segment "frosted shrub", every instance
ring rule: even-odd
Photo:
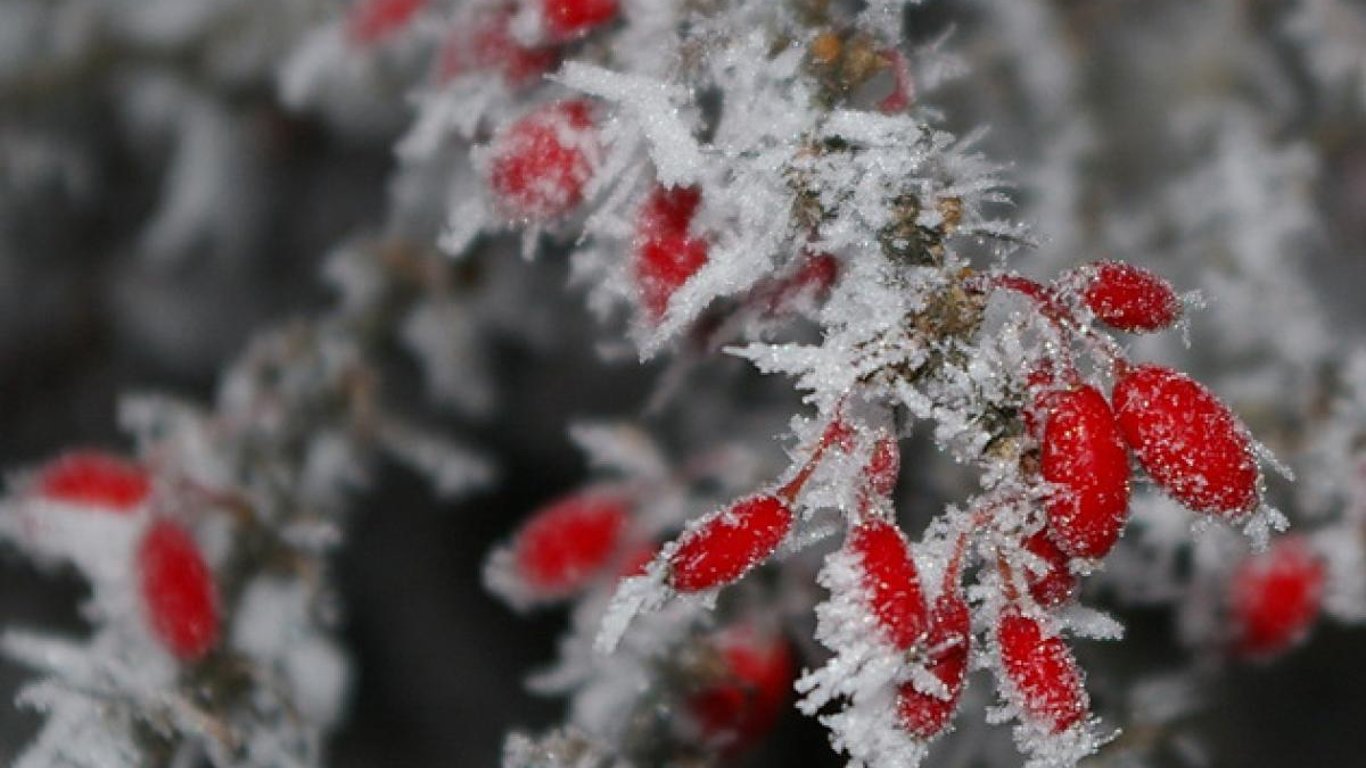
[[[1127,23],[1039,0],[913,2],[817,0],[361,0],[349,3],[17,4],[3,14],[40,30],[82,29],[65,51],[14,50],[14,72],[59,70],[90,47],[203,54],[201,81],[166,86],[155,55],[119,83],[141,99],[201,104],[176,154],[150,249],[171,260],[243,195],[231,173],[230,124],[211,96],[242,82],[270,83],[282,105],[346,135],[393,144],[396,161],[381,229],[331,246],[325,272],[336,293],[330,309],[261,332],[225,369],[212,405],[144,394],[124,399],[118,415],[135,442],[128,456],[76,450],[12,475],[0,535],[41,566],[74,567],[91,585],[88,635],[71,639],[11,628],[3,648],[42,675],[19,695],[48,719],[19,765],[321,765],[355,673],[334,636],[338,595],[328,566],[380,456],[418,469],[442,496],[478,505],[472,492],[501,480],[478,447],[422,427],[386,380],[395,348],[418,363],[430,399],[470,422],[525,406],[506,398],[490,354],[497,338],[554,339],[539,273],[568,260],[571,286],[598,319],[606,356],[662,366],[649,410],[571,429],[592,470],[587,482],[532,511],[487,558],[486,587],[519,612],[563,604],[570,618],[555,665],[531,677],[533,690],[569,700],[562,727],[506,738],[506,768],[707,765],[741,759],[792,709],[823,724],[833,749],[858,768],[909,768],[951,754],[977,765],[1075,766],[1082,759],[1141,760],[1193,697],[1166,695],[1156,709],[1092,695],[1108,671],[1077,648],[1124,641],[1123,608],[1154,604],[1174,611],[1191,669],[1150,671],[1137,692],[1195,685],[1227,660],[1270,660],[1306,639],[1322,615],[1353,623],[1366,618],[1361,431],[1366,423],[1366,365],[1312,301],[1312,287],[1280,265],[1281,250],[1318,231],[1317,213],[1297,190],[1313,173],[1304,147],[1274,139],[1288,90],[1320,88],[1347,103],[1366,70],[1355,50],[1366,15],[1326,0],[1259,15],[1246,8],[1162,8],[1196,39],[1235,27],[1237,43],[1204,44],[1202,65],[1258,96],[1172,94],[1172,126],[1132,187],[1088,170],[1108,159],[1096,128],[1126,119],[1121,107],[1086,101],[1082,69],[1062,27]],[[1270,46],[1305,67],[1293,83],[1246,62]],[[1136,747],[1119,735],[1131,723],[1157,734]],[[1004,723],[1014,738],[1009,751],[982,735]],[[1196,66],[1174,55],[1151,65],[1168,74]],[[981,85],[1004,62],[1006,96]],[[752,386],[727,360],[772,381]]]

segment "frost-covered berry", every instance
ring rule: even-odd
[[[587,492],[566,497],[538,510],[517,534],[513,547],[517,574],[521,582],[539,596],[550,597],[569,594],[583,587],[609,565],[617,551],[628,517],[628,504],[624,498],[608,494]]]
[[[136,557],[140,595],[152,632],[173,655],[182,660],[191,661],[201,658],[217,643],[219,632],[218,597],[213,577],[195,541],[183,527],[169,520],[158,520],[150,525],[138,547]]]
[[[916,566],[905,537],[895,524],[878,518],[858,524],[851,532],[848,547],[857,560],[865,600],[885,639],[899,650],[909,649],[924,634],[927,624],[927,609]]]
[[[925,669],[945,686],[945,692],[922,692],[909,681],[899,686],[897,707],[899,722],[904,729],[921,739],[929,739],[943,731],[955,714],[963,690],[971,643],[971,619],[968,606],[959,593],[951,592],[942,595],[936,600],[930,619],[930,626],[925,642]],[[935,695],[946,692],[947,696]]]
[[[1071,557],[1103,558],[1117,541],[1127,516],[1129,497],[1129,471],[1128,454],[1113,412],[1101,393],[1092,386],[1084,385],[1046,397],[1041,456],[1041,475],[1058,489],[1045,505],[1049,533],[1061,549]]]
[[[513,218],[537,221],[547,221],[570,213],[583,199],[586,187],[593,175],[599,150],[592,105],[586,100],[569,100],[547,104],[506,126],[492,139],[486,166],[487,180],[498,207],[503,214]]]
[[[673,294],[707,262],[708,246],[705,239],[690,235],[689,229],[702,197],[697,187],[670,187],[656,186],[648,196],[639,214],[636,230],[634,267],[641,303],[651,320],[658,321],[665,313]]]
[[[1046,530],[1040,530],[1023,541],[1024,548],[1043,562],[1045,566],[1043,572],[1026,571],[1026,583],[1030,594],[1040,606],[1053,607],[1063,604],[1071,598],[1076,588],[1076,578],[1069,569],[1069,558],[1047,534]]]
[[[1083,296],[1084,303],[1101,321],[1117,329],[1132,332],[1153,332],[1168,328],[1180,318],[1181,303],[1169,282],[1153,273],[1126,263],[1105,261],[1089,266],[1090,278]]]
[[[1250,556],[1236,569],[1231,578],[1229,603],[1234,633],[1234,651],[1245,657],[1263,658],[1283,652],[1304,638],[1319,615],[1325,574],[1325,564],[1301,537],[1286,537],[1276,541],[1267,551]]]
[[[1259,502],[1259,473],[1248,435],[1229,409],[1201,384],[1176,371],[1158,365],[1145,365],[1123,370],[1114,388],[1115,411],[1126,442],[1131,446],[1144,470],[1171,496],[1194,511],[1235,518],[1254,510]]]
[[[996,633],[1002,668],[1014,693],[1013,700],[1026,718],[1054,734],[1068,729],[1086,717],[1089,705],[1080,670],[1069,648],[1061,638],[1048,634],[1037,620],[1022,613],[1016,607],[1009,607],[1000,615]]]
[[[346,21],[346,31],[350,40],[357,45],[372,45],[382,42],[407,26],[426,4],[426,0],[361,0],[350,8]]]
[[[542,9],[545,28],[550,37],[557,40],[565,40],[579,36],[611,21],[618,14],[618,0],[543,0]]]
[[[883,435],[876,440],[868,463],[863,470],[863,477],[870,493],[876,496],[890,496],[895,490],[900,468],[900,453],[898,444],[894,437]]]
[[[37,494],[47,500],[97,507],[119,512],[131,512],[145,501],[151,490],[151,479],[147,471],[139,465],[113,455],[96,451],[76,451],[64,455],[42,467],[37,474],[34,487]]]
[[[450,35],[444,43],[438,58],[437,75],[442,83],[465,75],[480,76],[495,73],[501,76],[507,85],[514,88],[530,84],[554,68],[559,55],[553,48],[524,46],[513,37],[510,28],[513,13],[509,7],[489,13],[479,14],[466,22],[454,24]]]
[[[704,743],[711,748],[733,755],[754,744],[769,732],[781,713],[793,687],[795,666],[789,643],[780,635],[763,633],[746,625],[722,631],[714,640],[714,651],[720,663],[714,678],[688,697],[687,709]]]
[[[786,535],[793,522],[793,514],[788,504],[776,496],[762,495],[745,499],[714,513],[700,525],[686,532],[669,559],[668,585],[682,592],[695,592],[714,588],[733,582],[773,553]]]

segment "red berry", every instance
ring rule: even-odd
[[[1265,552],[1248,557],[1234,572],[1230,585],[1230,604],[1235,633],[1234,650],[1245,657],[1265,657],[1285,651],[1303,638],[1319,615],[1325,574],[1324,564],[1302,538],[1288,537],[1277,541]]]
[[[346,24],[347,35],[352,42],[361,45],[372,45],[383,41],[404,28],[425,5],[427,0],[362,0],[351,7]]]
[[[787,504],[776,496],[765,495],[745,499],[714,513],[701,525],[685,533],[669,560],[669,585],[682,592],[694,592],[710,589],[735,581],[751,568],[772,554],[786,535],[793,521],[793,514]]]
[[[661,547],[657,542],[643,542],[628,550],[625,556],[621,558],[617,571],[618,578],[623,579],[643,575],[647,572],[648,566],[659,554]]]
[[[1076,577],[1068,570],[1069,558],[1054,542],[1043,529],[1026,539],[1023,543],[1025,549],[1043,561],[1047,569],[1041,573],[1026,571],[1026,581],[1030,594],[1039,605],[1047,607],[1055,607],[1068,601],[1074,593],[1076,586]]]
[[[554,67],[558,58],[557,52],[549,48],[528,48],[519,43],[511,34],[509,25],[513,14],[510,9],[501,9],[490,13],[479,14],[466,21],[455,24],[439,55],[437,70],[439,80],[445,82],[459,76],[492,73],[499,73],[507,85],[514,87],[523,86],[539,78]]]
[[[869,491],[876,496],[882,497],[889,496],[894,492],[899,475],[900,463],[899,447],[895,438],[884,435],[875,442],[868,464],[864,468],[863,475]]]
[[[488,168],[488,181],[500,209],[507,215],[517,218],[542,221],[565,215],[582,202],[586,186],[593,175],[597,146],[591,104],[583,99],[548,104],[522,117],[500,131],[492,140]]]
[[[1203,385],[1176,371],[1156,365],[1144,365],[1123,371],[1114,389],[1115,408],[1123,435],[1147,473],[1174,498],[1195,511],[1236,518],[1255,509],[1259,502],[1259,474],[1249,438],[1232,413]]]
[[[755,743],[770,731],[780,714],[793,686],[795,667],[792,652],[786,640],[778,635],[765,635],[746,626],[723,631],[714,641],[721,666],[719,678],[690,696],[687,707],[708,746],[732,755]]]
[[[1002,612],[997,628],[1002,667],[1018,697],[1021,708],[1026,717],[1045,727],[1052,733],[1058,733],[1071,727],[1086,716],[1089,706],[1080,671],[1069,648],[1060,638],[1047,634],[1038,621],[1011,607]]]
[[[525,583],[542,595],[553,596],[569,594],[583,587],[608,565],[616,552],[628,516],[627,501],[617,496],[587,493],[563,498],[537,511],[518,534],[513,548],[518,574]]]
[[[635,251],[635,268],[642,304],[652,320],[656,321],[664,315],[673,294],[707,262],[708,246],[704,239],[690,236],[689,228],[701,199],[699,190],[695,187],[667,187],[657,186],[651,192],[641,210],[637,224]]]
[[[824,301],[838,277],[839,263],[833,255],[826,253],[815,253],[808,256],[793,274],[767,284],[756,292],[755,302],[767,314],[772,315],[788,309],[802,295],[810,295],[817,301]]]
[[[899,528],[890,522],[875,519],[861,523],[852,530],[848,547],[858,560],[866,600],[885,639],[899,650],[909,649],[926,632],[927,610],[916,567],[909,547]]]
[[[198,546],[188,532],[178,524],[168,520],[158,520],[149,527],[137,550],[140,593],[153,633],[173,655],[187,662],[202,658],[217,643],[219,631],[218,597],[212,576]]]
[[[1059,489],[1045,505],[1050,535],[1063,551],[1072,557],[1100,558],[1109,552],[1117,540],[1127,517],[1129,497],[1129,467],[1127,451],[1113,412],[1101,393],[1092,386],[1085,385],[1048,396],[1042,444],[1041,469],[1043,478]]]
[[[898,717],[903,728],[920,739],[928,739],[938,734],[948,725],[957,709],[964,685],[971,643],[971,619],[967,604],[958,593],[946,593],[936,600],[926,641],[926,669],[943,683],[948,690],[948,697],[944,698],[918,691],[911,682],[903,683],[898,690]]]
[[[1090,280],[1084,294],[1084,302],[1101,321],[1117,329],[1132,332],[1152,332],[1168,328],[1180,318],[1181,304],[1169,282],[1153,273],[1123,262],[1099,262],[1090,266]]]
[[[595,28],[612,20],[618,13],[618,0],[543,0],[543,10],[545,25],[548,34],[552,39],[565,40],[585,34]]]
[[[66,454],[47,464],[39,471],[36,481],[37,493],[46,499],[76,504],[96,506],[119,512],[130,512],[145,501],[151,490],[151,479],[145,469],[119,457],[96,451],[79,451]]]

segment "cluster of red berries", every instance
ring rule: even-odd
[[[213,576],[196,542],[184,527],[168,518],[152,518],[146,525],[131,556],[137,573],[137,590],[151,632],[171,654],[186,662],[201,659],[216,645],[219,635],[219,612],[217,590]],[[116,456],[96,451],[80,451],[66,454],[40,468],[31,491],[44,500],[87,508],[96,513],[111,513],[131,516],[146,508],[152,493],[152,478],[145,468]]]
[[[539,603],[574,597],[595,586],[613,585],[622,578],[641,575],[659,552],[658,545],[636,533],[630,495],[618,489],[593,488],[571,494],[539,508],[517,532],[504,552],[519,591]],[[683,678],[688,682],[679,693],[681,738],[697,739],[709,749],[733,756],[756,743],[773,726],[789,696],[796,672],[790,644],[780,633],[743,623],[698,638],[692,650],[703,660]]]

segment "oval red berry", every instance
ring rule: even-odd
[[[184,528],[169,520],[160,520],[151,524],[138,547],[137,555],[140,595],[153,633],[171,653],[182,660],[192,661],[203,657],[217,643],[219,630],[218,598],[213,578],[197,544]]]
[[[543,13],[546,30],[551,39],[562,40],[572,38],[586,33],[612,20],[618,13],[618,0],[543,0]]]
[[[1128,456],[1118,423],[1106,400],[1093,386],[1086,385],[1049,396],[1041,449],[1041,471],[1043,478],[1058,489],[1045,504],[1049,532],[1062,551],[1073,557],[1100,558],[1107,554],[1117,541],[1127,517],[1130,490]]]
[[[39,472],[36,479],[36,493],[48,500],[99,507],[118,512],[130,512],[143,503],[151,492],[151,478],[144,468],[119,457],[96,451],[78,451],[66,454],[47,464]]]
[[[1249,437],[1229,409],[1202,385],[1177,371],[1154,365],[1144,365],[1127,370],[1120,376],[1114,391],[1115,407],[1122,433],[1148,475],[1170,495],[1194,511],[1235,518],[1255,510],[1259,503],[1259,473]]]
[[[459,76],[498,73],[509,87],[517,87],[528,85],[554,68],[558,59],[558,53],[551,48],[525,47],[513,37],[510,27],[513,14],[511,8],[482,13],[477,12],[466,22],[453,24],[450,35],[443,44],[436,67],[439,80],[445,82]]]
[[[743,500],[715,513],[699,526],[685,533],[669,559],[669,585],[682,592],[694,592],[718,587],[735,581],[774,552],[791,527],[793,516],[787,504],[775,496],[759,496]]]
[[[908,544],[897,525],[881,520],[872,520],[860,524],[851,531],[848,547],[857,560],[865,599],[886,640],[900,650],[909,649],[926,632],[927,610],[916,567]]]
[[[372,45],[382,42],[400,31],[412,21],[415,16],[426,4],[426,0],[363,0],[352,7],[347,19],[346,30],[351,41],[359,45]]]
[[[1025,549],[1043,561],[1046,569],[1040,573],[1026,570],[1026,581],[1030,594],[1038,604],[1047,607],[1056,607],[1070,600],[1076,589],[1076,578],[1069,569],[1069,558],[1042,529],[1022,542]]]
[[[926,650],[926,669],[944,685],[948,693],[946,698],[917,690],[912,683],[904,683],[899,687],[897,707],[899,721],[904,729],[921,739],[929,739],[943,731],[955,714],[963,690],[971,643],[971,620],[968,605],[958,593],[946,593],[936,600],[924,646]]]
[[[900,453],[897,441],[888,435],[877,439],[875,443],[868,463],[865,467],[863,473],[869,492],[878,497],[890,496],[894,492],[899,475],[900,465]]]
[[[536,221],[545,221],[565,215],[582,202],[586,187],[594,172],[597,144],[590,103],[582,99],[553,103],[539,108],[508,125],[495,136],[491,143],[488,164],[488,182],[500,210],[511,217]]]
[[[1023,715],[1055,734],[1066,730],[1084,718],[1089,706],[1080,671],[1070,650],[1061,638],[1046,633],[1038,621],[1021,613],[1018,609],[1008,608],[1001,615],[996,629],[1002,668],[1016,694]]]
[[[608,566],[616,553],[628,516],[627,502],[619,497],[601,494],[581,494],[564,498],[537,511],[517,535],[513,549],[519,576],[526,585],[542,595],[548,596],[568,594],[581,588]]]
[[[754,744],[770,731],[780,715],[792,689],[795,670],[793,655],[787,641],[779,635],[766,635],[745,626],[728,630],[715,639],[715,650],[721,663],[717,681],[711,681],[688,698],[688,710],[699,729],[704,742],[728,755],[733,755]]]
[[[1325,573],[1324,563],[1302,538],[1287,537],[1277,541],[1265,552],[1251,556],[1235,570],[1230,583],[1230,607],[1234,629],[1234,650],[1247,657],[1265,657],[1281,653],[1302,640],[1318,617],[1320,611]]]
[[[706,240],[689,235],[689,228],[701,200],[700,191],[694,187],[668,187],[657,186],[650,193],[640,212],[637,224],[635,248],[635,272],[641,303],[651,320],[658,321],[665,313],[673,294],[707,262],[708,246]]]
[[[1123,262],[1099,262],[1090,266],[1091,273],[1090,280],[1084,294],[1084,302],[1101,321],[1117,329],[1132,332],[1152,332],[1168,328],[1180,318],[1181,304],[1172,287],[1166,280],[1144,269]]]

